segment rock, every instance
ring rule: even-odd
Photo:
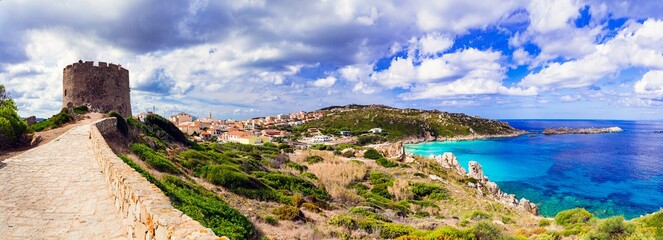
[[[42,137],[38,134],[34,134],[32,137],[31,141],[30,142],[30,146],[35,146],[41,142],[42,141]]]
[[[461,175],[466,175],[465,171],[460,165],[456,157],[453,153],[449,152],[446,152],[442,155],[437,155],[439,156],[431,155],[431,157],[430,157],[443,167],[445,168],[454,170],[457,173]]]
[[[521,198],[520,202],[519,200],[519,207],[525,211],[538,215],[539,211],[538,212],[538,207],[534,204],[532,203],[528,200],[524,198]]]
[[[35,116],[30,116],[26,118],[24,118],[24,121],[28,124],[26,125],[30,126],[36,123],[37,121],[37,120]]]
[[[485,177],[481,166],[478,162],[474,161],[471,161],[468,163],[469,167],[467,175],[468,177],[476,179],[481,183],[483,183],[487,182],[487,178]]]
[[[500,188],[499,187],[496,183],[488,181],[485,185],[489,192],[490,193],[493,195],[499,196],[501,192]]]
[[[399,142],[394,143],[387,146],[381,149],[380,149],[383,154],[386,158],[391,158],[389,159],[397,158],[404,161],[405,151],[403,147],[403,143],[399,141]]]

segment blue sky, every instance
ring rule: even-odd
[[[659,1],[599,1],[587,0],[529,1],[472,1],[458,0],[436,1],[269,1],[254,0],[218,1],[199,0],[162,2],[153,0],[81,1],[51,2],[0,0],[0,84],[5,85],[18,104],[20,115],[47,117],[59,111],[62,95],[62,68],[80,59],[118,63],[130,70],[133,113],[155,109],[158,113],[168,115],[182,111],[201,116],[211,113],[216,117],[238,119],[304,110],[309,111],[332,105],[359,104],[383,104],[393,106],[460,112],[491,118],[616,119],[663,119],[663,3]]]

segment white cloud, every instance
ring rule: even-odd
[[[521,48],[517,48],[512,54],[513,60],[516,64],[517,65],[524,65],[528,64],[532,61],[532,57],[528,52]]]
[[[428,34],[422,38],[418,39],[418,48],[421,52],[422,55],[427,56],[436,55],[434,54],[440,53],[450,48],[453,44],[453,40],[446,36],[443,36],[438,33],[431,33],[433,34]]]
[[[530,15],[530,24],[529,29],[541,33],[549,32],[566,28],[570,20],[577,18],[580,15],[578,10],[581,6],[579,1],[575,0],[556,0],[552,1],[531,1],[527,8]]]
[[[553,63],[545,67],[539,72],[530,74],[521,81],[520,85],[524,87],[536,87],[542,89],[578,88],[590,86],[609,74],[614,73],[625,67],[641,67],[659,69],[663,69],[663,21],[650,19],[641,24],[632,22],[616,36],[604,44],[596,45],[593,53],[578,59],[561,63]]]
[[[659,70],[650,71],[643,75],[642,79],[638,81],[634,84],[634,92],[639,96],[647,98],[651,98],[662,99],[663,97],[663,71]]]
[[[330,87],[334,85],[337,79],[335,77],[331,76],[325,78],[321,78],[313,82],[312,83],[313,86],[322,88],[326,88]]]
[[[565,95],[561,97],[560,98],[559,100],[563,102],[573,102],[577,101],[581,99],[581,96],[579,95],[575,95],[573,96],[569,95]]]

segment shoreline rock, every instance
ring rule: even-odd
[[[573,134],[592,134],[609,133],[622,132],[623,130],[619,127],[614,126],[616,127],[598,128],[563,128],[565,127],[559,128],[546,128],[543,132],[544,135],[550,135]]]
[[[482,195],[488,195],[492,197],[497,201],[511,207],[537,215],[539,214],[539,209],[537,205],[524,198],[518,200],[514,194],[510,194],[503,192],[495,182],[491,182],[487,176],[483,172],[482,167],[477,161],[469,161],[469,170],[467,173],[459,164],[455,155],[450,152],[446,152],[441,155],[432,155],[427,158],[434,160],[444,168],[449,169],[459,174],[476,180],[475,182],[468,182],[468,186],[477,190],[478,193]],[[413,158],[411,154],[408,153],[406,158]],[[435,179],[433,176],[431,179]]]

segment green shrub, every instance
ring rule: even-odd
[[[389,174],[377,171],[374,171],[369,174],[369,177],[371,184],[375,185],[378,184],[389,184],[391,185],[394,178],[390,175]]]
[[[390,222],[392,221],[388,218],[378,213],[376,209],[368,207],[352,207],[348,212],[356,215],[386,222]]]
[[[376,159],[376,163],[381,166],[388,168],[397,167],[398,165],[398,164],[383,157]]]
[[[37,132],[42,131],[46,129],[51,129],[59,127],[64,124],[73,121],[73,117],[66,112],[68,112],[66,108],[63,108],[60,113],[56,114],[49,118],[34,124],[29,127],[30,130],[33,131]]]
[[[413,175],[421,178],[427,178],[427,177],[424,173],[418,172]]]
[[[265,183],[271,187],[275,189],[281,189],[288,190],[293,193],[299,193],[305,196],[314,195],[318,199],[323,200],[327,200],[331,197],[324,189],[316,187],[313,183],[309,182],[309,181],[294,175],[278,173],[274,172],[270,173],[266,172],[253,172],[259,178]]]
[[[321,213],[322,211],[319,207],[312,203],[306,202],[304,203],[302,203],[301,206],[302,207],[307,210],[311,212],[317,213]]]
[[[558,213],[555,217],[555,222],[560,225],[565,226],[565,227],[574,224],[583,223],[587,223],[595,217],[586,210],[582,208],[576,208],[574,209],[566,210]]]
[[[28,129],[26,122],[21,119],[17,112],[17,108],[13,101],[7,97],[5,95],[4,85],[0,85],[0,148],[13,145],[17,143],[20,138]]]
[[[318,180],[317,176],[315,174],[308,172],[304,172],[306,173],[303,173],[299,176],[305,177],[312,180]]]
[[[281,220],[287,220],[291,221],[303,219],[303,213],[296,207],[291,206],[287,205],[285,205],[274,209],[272,212],[275,215]]]
[[[308,168],[305,166],[292,162],[288,162],[287,164],[286,162],[286,166],[296,170],[300,172],[301,173],[307,170]]]
[[[146,145],[142,144],[132,144],[130,148],[136,154],[151,167],[158,171],[163,172],[177,174],[181,174],[181,171],[169,160],[161,156],[154,152],[154,150]]]
[[[348,158],[352,158],[356,156],[355,155],[354,151],[344,151],[346,152],[342,152],[341,156]]]
[[[480,222],[474,227],[473,231],[475,236],[477,240],[499,240],[503,238],[500,228],[496,225],[492,223],[488,222]]]
[[[549,226],[551,225],[551,221],[547,219],[542,219],[538,222],[538,226],[540,227],[544,227]]]
[[[509,216],[504,215],[500,217],[502,218],[501,219],[502,223],[507,224],[515,223],[515,221]]]
[[[271,215],[266,215],[263,220],[268,224],[274,226],[278,225],[279,220],[278,219],[275,215],[273,215],[269,214]]]
[[[155,130],[159,129],[164,132],[172,139],[175,141],[188,145],[189,143],[187,138],[176,126],[166,119],[156,114],[149,114],[145,119],[145,124],[152,127]]]
[[[273,201],[284,203],[290,203],[291,199],[276,191],[258,179],[239,170],[239,169],[226,165],[209,165],[198,168],[195,172],[196,176],[200,177],[211,183],[225,187],[230,191],[237,194],[248,198],[260,200]]]
[[[311,145],[309,148],[313,150],[322,150],[331,151],[335,149],[332,146],[323,144],[313,144],[315,145]]]
[[[557,232],[553,231],[551,232],[546,232],[538,235],[535,239],[536,240],[557,240],[561,239],[561,235]]]
[[[324,159],[320,156],[315,155],[311,156],[308,156],[305,160],[306,162],[310,164],[314,164],[320,162],[322,162]]]
[[[126,121],[122,115],[114,111],[110,111],[112,112],[109,112],[109,117],[115,117],[117,121],[117,128],[120,133],[124,136],[128,136],[128,126]]]
[[[436,184],[426,183],[415,183],[411,185],[412,187],[412,191],[416,200],[420,200],[426,197],[435,200],[442,200],[450,198],[447,190],[444,188]]]
[[[364,153],[364,158],[366,158],[376,160],[382,158],[383,158],[382,154],[381,154],[376,150],[373,148],[368,148]]]
[[[476,210],[468,214],[467,218],[475,220],[488,219],[492,218],[491,217],[491,215],[485,212]]]
[[[85,105],[82,106],[74,107],[73,110],[76,114],[84,114],[88,112],[89,110],[87,106]]]
[[[385,238],[392,239],[390,238],[395,238],[409,234],[415,231],[417,229],[413,227],[408,225],[401,224],[387,223],[386,223],[381,226],[380,231],[380,237]]]
[[[357,228],[357,224],[356,220],[346,215],[336,215],[329,219],[327,223],[334,226],[344,227],[348,229],[355,229]]]
[[[357,144],[363,146],[370,144],[382,142],[386,140],[384,137],[375,135],[361,135],[357,137]]]
[[[630,235],[635,231],[635,225],[631,223],[625,223],[623,216],[615,216],[603,220],[599,222],[597,226],[592,230],[587,233],[586,235],[587,239],[598,240],[624,239]]]

